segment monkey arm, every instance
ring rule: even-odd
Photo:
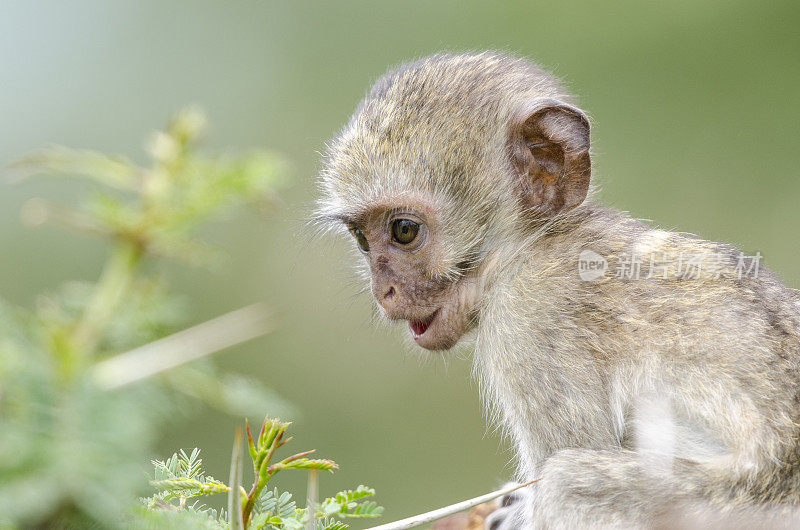
[[[638,452],[626,450],[567,449],[558,452],[546,460],[541,468],[541,480],[525,501],[526,528],[641,527],[694,527],[711,525],[741,527],[757,522],[760,528],[789,528],[800,523],[800,512],[788,505],[777,504],[770,506],[752,503],[736,495],[731,488],[732,477],[719,468],[679,458],[657,463]]]

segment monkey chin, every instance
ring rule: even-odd
[[[453,318],[451,312],[447,306],[442,306],[423,320],[409,320],[408,325],[412,338],[417,345],[427,350],[434,351],[442,351],[449,350],[458,344],[460,339],[466,330],[458,318]]]

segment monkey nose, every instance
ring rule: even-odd
[[[394,285],[387,285],[376,291],[376,298],[379,304],[386,310],[387,314],[391,317],[398,308],[398,294]]]

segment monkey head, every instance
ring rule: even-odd
[[[413,340],[428,350],[447,350],[478,323],[480,308],[492,272],[538,228],[566,216],[585,199],[590,184],[589,123],[584,113],[572,106],[556,80],[527,61],[500,54],[484,53],[473,55],[436,55],[392,70],[375,84],[342,132],[328,146],[322,173],[319,218],[349,230],[365,259],[373,294],[383,314],[391,320],[407,321]]]

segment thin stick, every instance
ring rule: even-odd
[[[314,530],[316,523],[316,519],[315,514],[318,503],[318,470],[309,470],[307,492],[307,503],[308,521],[306,525],[306,530]]]
[[[512,486],[471,499],[425,513],[390,523],[370,528],[366,530],[403,530],[423,525],[468,509],[502,496],[537,482],[542,479],[537,479],[524,484]]]
[[[229,481],[228,510],[231,530],[244,530],[249,522],[249,517],[247,523],[243,520],[242,505],[241,499],[242,497],[242,474],[243,472],[241,443],[242,439],[241,428],[236,428],[235,437],[232,452],[230,475]]]
[[[106,390],[116,389],[229,347],[265,334],[269,329],[268,315],[262,304],[255,304],[234,311],[98,363],[94,369],[94,376],[99,385]]]

